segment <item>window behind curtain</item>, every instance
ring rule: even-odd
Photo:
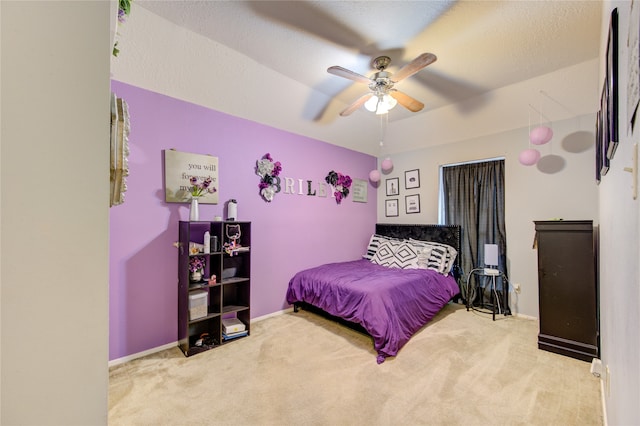
[[[506,268],[506,245],[504,185],[504,159],[450,165],[441,167],[441,189],[440,193],[441,223],[460,225],[462,230],[461,264],[464,274],[468,274],[474,268],[484,266],[484,244],[498,244],[499,262],[498,268],[508,277],[508,272]]]

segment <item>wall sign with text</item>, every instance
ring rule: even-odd
[[[218,204],[219,185],[218,176],[218,158],[214,156],[181,152],[173,150],[164,150],[165,171],[165,201],[181,203],[189,202],[191,198],[189,190],[191,186],[190,180],[192,176],[196,176],[200,182],[209,177],[212,181],[212,186],[216,188],[216,192],[207,194],[197,199],[200,204]]]
[[[367,181],[360,179],[353,179],[351,191],[352,192],[353,202],[357,202],[366,203],[367,201]]]

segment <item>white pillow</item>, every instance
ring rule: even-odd
[[[446,276],[448,275],[454,265],[457,252],[454,248],[448,245],[440,243],[435,243],[435,242],[410,239],[409,241],[416,246],[421,247],[430,247],[431,249],[427,263],[427,269],[432,269]]]
[[[417,265],[419,270],[420,269],[428,269],[429,265],[429,259],[431,255],[431,251],[432,251],[431,247],[425,246],[423,247],[419,247]]]

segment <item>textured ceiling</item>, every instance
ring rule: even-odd
[[[338,65],[367,76],[373,74],[372,59],[380,55],[387,55],[393,60],[388,70],[393,72],[423,52],[430,52],[438,57],[437,61],[416,74],[397,84],[396,88],[424,103],[426,107],[419,113],[412,113],[399,106],[390,112],[388,120],[393,121],[472,98],[489,91],[598,57],[600,45],[601,3],[597,1],[283,1],[173,1],[137,0],[138,5],[172,22],[225,45],[262,65],[301,83],[310,89],[304,102],[308,120],[318,122],[334,120],[335,107],[330,112],[324,94],[343,108],[368,91],[367,86],[326,73],[329,66]]]

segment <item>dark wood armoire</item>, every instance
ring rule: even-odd
[[[539,304],[539,323],[538,348],[589,362],[594,358],[600,357],[598,285],[597,272],[597,240],[592,220],[556,220],[554,221],[535,221],[536,239],[538,256]]]

